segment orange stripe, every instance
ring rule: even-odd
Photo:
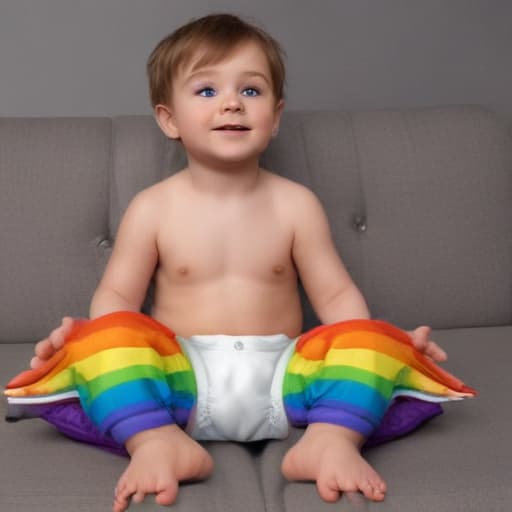
[[[355,331],[363,331],[384,334],[398,341],[407,345],[412,345],[412,341],[409,335],[404,331],[384,321],[363,319],[356,319],[336,323],[328,325],[322,325],[315,328],[301,336],[296,346],[296,350],[300,352],[303,344],[312,338],[316,338],[320,336],[328,342],[332,341],[333,338],[346,333],[351,333]]]
[[[307,358],[318,359],[323,359],[326,353],[330,348],[333,341],[347,334],[351,335],[355,333],[365,333],[368,338],[373,334],[378,334],[387,336],[404,345],[410,347],[414,346],[408,334],[393,326],[384,322],[368,320],[352,320],[326,326],[321,326],[316,328],[302,336],[299,340],[295,350]],[[314,343],[307,343],[314,338]],[[307,355],[312,351],[311,356]],[[314,349],[311,347],[315,345]]]
[[[145,315],[134,312],[115,312],[86,323],[77,325],[76,331],[72,331],[71,336],[63,348],[57,352],[40,368],[23,372],[11,380],[5,388],[9,389],[31,385],[39,380],[45,381],[61,371],[67,366],[102,350],[120,347],[144,347],[149,345],[163,356],[173,355],[182,352],[173,332],[155,320]],[[132,330],[134,335],[127,338],[126,333],[120,336],[120,331]]]
[[[297,352],[306,359],[315,361],[324,359],[328,351],[332,348],[338,349],[349,348],[363,348],[381,352],[394,358],[422,373],[430,378],[455,390],[471,394],[476,394],[475,390],[466,386],[461,381],[415,349],[407,333],[385,322],[369,320],[352,320],[327,326],[321,326],[306,334],[297,344]]]
[[[359,348],[373,350],[389,356],[417,370],[435,380],[446,384],[450,383],[450,387],[458,388],[463,383],[441,368],[432,361],[424,356],[411,345],[402,344],[393,338],[377,333],[358,332],[356,333],[348,333],[335,338],[330,347],[339,349],[348,348]]]
[[[28,386],[36,382],[42,378],[54,368],[64,359],[66,354],[61,350],[53,355],[46,363],[39,368],[35,369],[27,370],[19,374],[9,381],[10,382],[6,385],[6,389]]]
[[[79,340],[70,340],[65,348],[72,354],[73,361],[78,361],[102,350],[121,347],[145,347],[150,346],[158,352],[161,356],[173,355],[177,353],[181,353],[181,348],[175,338],[170,338],[166,335],[160,332],[150,330],[140,325],[136,327],[124,326],[117,326],[103,329],[92,333],[88,337],[83,337]]]
[[[152,318],[139,312],[127,311],[118,311],[97,318],[93,320],[77,326],[76,331],[72,331],[70,339],[79,340],[103,329],[115,327],[129,327],[137,329],[144,327],[161,332],[170,338],[175,338],[175,333],[163,324]]]

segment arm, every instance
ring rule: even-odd
[[[157,228],[158,224],[157,211],[152,193],[148,190],[138,194],[129,206],[121,222],[112,254],[100,283],[94,294],[90,308],[90,318],[94,318],[114,311],[125,310],[139,311],[141,307],[151,278],[158,261],[157,236]]]
[[[300,206],[295,213],[294,232],[294,241],[292,253],[298,272],[307,295],[315,311],[321,322],[326,324],[354,318],[369,318],[370,314],[363,296],[351,278],[339,256],[333,242],[326,214],[320,202],[311,191],[305,189],[300,192],[301,197],[296,199]]]
[[[310,192],[305,194],[301,202],[299,217],[296,221],[293,254],[303,285],[315,311],[322,323],[332,323],[353,318],[370,318],[370,314],[363,296],[349,275],[339,256],[333,243],[327,218],[323,208],[317,198]],[[446,352],[430,339],[431,328],[422,326],[408,332],[415,347],[421,352],[435,361],[444,361],[448,358]]]
[[[114,249],[102,279],[93,297],[90,308],[90,319],[112,312],[122,310],[129,310],[138,311],[142,304],[152,275],[158,260],[157,240],[158,212],[154,206],[155,202],[154,192],[149,189],[136,196],[128,208],[119,228]],[[63,346],[69,334],[78,320],[68,317],[64,317],[60,326],[53,330],[48,337],[37,343],[35,347],[35,356],[31,359],[30,366],[34,368],[39,368],[57,351]]]
[[[147,288],[158,259],[156,240],[157,225],[156,210],[152,205],[154,202],[148,193],[144,192],[138,195],[129,206],[124,216],[119,229],[114,249],[102,279],[93,297],[90,309],[90,318],[95,318],[104,314],[120,310],[139,310],[144,299]],[[35,347],[35,356],[31,359],[30,366],[34,368],[39,368],[57,351],[63,346],[69,334],[78,320],[68,317],[64,317],[60,326],[53,330],[48,337],[37,343]]]

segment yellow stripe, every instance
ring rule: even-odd
[[[309,376],[320,370],[324,364],[324,360],[312,360],[302,357],[299,353],[295,353],[290,360],[287,371],[289,373],[299,375]]]
[[[17,395],[50,394],[68,388],[73,387],[75,371],[87,380],[91,380],[99,376],[113,371],[127,368],[136,365],[151,365],[161,369],[166,373],[191,370],[190,364],[183,354],[177,354],[170,356],[159,356],[153,349],[145,347],[137,347],[135,348],[115,348],[102,351],[71,365],[44,382],[38,382],[33,385],[22,388],[23,392]]]
[[[135,365],[151,365],[161,369],[165,372],[170,371],[181,371],[190,370],[190,365],[183,354],[177,354],[170,356],[161,356],[153,349],[145,347],[138,347],[136,348],[117,348],[106,350],[91,356],[78,362],[73,365],[80,374],[87,380],[91,380],[103,374],[122,369]]]
[[[396,377],[405,365],[400,361],[385,354],[368,349],[331,349],[325,359],[325,366],[350,366],[374,373],[386,379],[394,381]]]
[[[73,384],[72,371],[66,368],[51,378],[42,382],[37,382],[31,385],[26,386],[10,390],[6,390],[5,395],[16,397],[50,394],[71,388]]]
[[[314,361],[303,358],[300,354],[295,353],[290,362],[289,369],[289,373],[300,374],[309,376],[320,370],[322,366],[350,366],[369,371],[389,380],[394,380],[399,371],[404,367],[404,364],[393,358],[381,353],[366,349],[331,349],[326,356],[325,361],[321,360]]]
[[[367,349],[331,349],[327,355],[325,361],[314,361],[307,359],[296,353],[292,356],[288,369],[289,373],[301,375],[307,377],[321,370],[323,366],[349,366],[371,372],[398,385],[415,389],[442,396],[451,395],[449,388],[435,381],[418,371],[387,355]]]
[[[448,395],[449,396],[456,395],[448,387],[433,380],[423,374],[412,368],[404,371],[397,384],[403,386],[428,392],[429,393],[444,396]]]
[[[439,383],[415,369],[388,355],[371,350],[365,349],[331,349],[326,358],[325,365],[329,366],[346,365],[365,370],[371,372],[395,383],[395,384],[420,390],[435,394],[442,395],[448,394],[448,388],[444,385]]]

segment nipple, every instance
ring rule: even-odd
[[[189,274],[189,270],[188,267],[184,266],[180,267],[179,267],[177,271],[180,276],[186,276]]]
[[[273,272],[275,275],[279,275],[283,274],[284,270],[284,266],[282,265],[277,265],[273,267]]]

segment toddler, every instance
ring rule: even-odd
[[[132,458],[116,487],[113,511],[123,512],[131,501],[141,502],[147,494],[154,494],[157,504],[174,503],[180,481],[206,478],[214,468],[211,457],[197,440],[228,439],[239,441],[286,437],[289,424],[307,426],[303,436],[282,461],[282,472],[287,479],[315,481],[321,498],[335,502],[344,491],[358,491],[374,502],[385,499],[386,483],[361,455],[360,449],[399,390],[450,399],[473,394],[432,362],[447,359],[444,351],[429,339],[430,328],[420,327],[409,335],[385,323],[370,321],[367,305],[339,257],[332,240],[326,214],[311,190],[259,167],[259,157],[277,132],[284,105],[283,85],[285,72],[279,46],[267,33],[231,15],[211,15],[186,24],[158,44],[148,62],[151,99],[157,123],[166,136],[182,143],[188,156],[188,167],[136,195],[122,219],[110,260],[90,305],[90,322],[79,323],[69,318],[38,345],[31,365],[35,372],[43,373],[70,363],[62,354],[83,362],[74,366],[80,400],[91,420],[125,447]],[[298,278],[323,325],[301,337],[302,317],[298,288]],[[139,313],[151,279],[156,283],[151,318]],[[107,384],[98,371],[112,367]],[[433,378],[432,390],[423,384]]]

